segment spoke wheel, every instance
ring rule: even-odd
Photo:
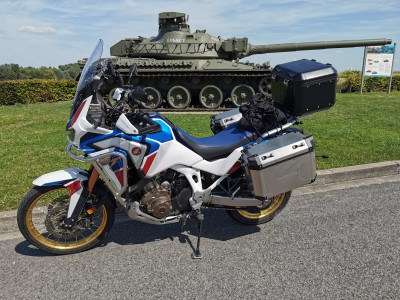
[[[147,109],[153,109],[157,108],[161,105],[162,101],[162,97],[160,92],[158,89],[151,87],[148,87],[144,88],[144,90],[147,94],[148,95],[146,101],[142,102],[141,103],[142,106]]]
[[[188,89],[182,86],[174,86],[168,91],[167,96],[167,101],[168,103],[172,108],[181,109],[188,107],[191,101],[191,97],[190,93]]]
[[[206,108],[211,109],[217,108],[222,104],[223,100],[223,94],[221,90],[221,89],[216,86],[212,85],[207,85],[209,86],[206,86],[200,91],[199,98],[201,105]]]
[[[236,107],[238,107],[243,104],[246,103],[250,102],[250,101],[255,94],[254,90],[251,86],[245,85],[238,85],[233,89],[231,93],[231,97],[232,101]]]
[[[268,96],[271,97],[272,95],[272,91],[271,78],[269,77],[265,77],[261,79],[259,83],[259,90],[264,96]]]
[[[105,199],[99,199],[108,195],[104,190],[104,188],[100,191],[98,183],[89,198],[83,211],[79,217],[77,224],[71,228],[65,228],[62,224],[68,210],[68,205],[70,198],[68,189],[63,186],[35,187],[30,190],[25,196],[18,209],[17,218],[19,228],[24,237],[33,245],[45,251],[58,254],[68,254],[80,252],[91,248],[103,240],[112,227],[115,217],[113,204]]]
[[[253,225],[262,224],[270,221],[285,207],[288,202],[292,192],[287,192],[276,196],[267,201],[266,204],[260,207],[249,207],[242,209],[231,210],[227,210],[228,215],[237,221],[241,223],[249,225]]]

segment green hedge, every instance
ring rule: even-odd
[[[339,74],[337,85],[337,92],[345,93],[348,92],[359,92],[361,85],[361,71],[344,71]],[[389,78],[385,77],[365,77],[364,79],[363,92],[385,92],[388,90]],[[392,84],[391,91],[400,91],[400,74],[395,74],[392,79]]]
[[[76,84],[75,80],[57,80],[34,79],[30,80],[20,80],[0,81],[0,105],[12,105],[18,103],[25,104],[29,103],[50,102],[54,102],[66,100],[72,100],[75,94]],[[345,93],[348,92],[359,92],[361,81],[361,73],[358,71],[346,71],[339,74],[337,86],[337,92]],[[388,82],[389,78],[383,77],[365,77],[363,92],[386,92],[388,89]],[[400,91],[400,74],[396,74],[393,78],[392,83],[392,91]]]
[[[76,87],[76,82],[73,80],[54,80],[35,79],[31,80],[20,80],[0,81],[0,105],[12,105],[18,103],[22,104],[44,102],[55,102],[65,100],[72,100],[74,96]]]

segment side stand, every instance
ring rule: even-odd
[[[200,242],[201,234],[202,224],[204,220],[204,215],[199,211],[196,215],[196,217],[198,221],[198,225],[197,242],[197,246],[192,255],[191,254],[192,259],[201,259],[202,257],[201,253],[200,252]]]

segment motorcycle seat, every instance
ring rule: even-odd
[[[175,126],[174,130],[175,136],[178,141],[199,155],[206,160],[212,160],[227,156],[235,149],[251,142],[258,138],[255,133],[240,129],[235,126],[232,126],[212,136],[201,138],[197,138],[190,135],[180,128]]]

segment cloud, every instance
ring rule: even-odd
[[[177,11],[191,15],[189,22],[192,32],[197,29],[206,29],[209,34],[227,39],[233,37],[247,37],[252,45],[320,41],[380,38],[391,38],[395,41],[400,42],[399,30],[400,26],[400,2],[396,0],[385,0],[385,5],[377,5],[375,0],[357,0],[347,1],[327,0],[323,1],[317,0],[272,0],[268,1],[258,0],[249,1],[243,0],[230,0],[228,7],[226,1],[204,0],[114,0],[97,0],[96,5],[80,0],[0,0],[1,5],[0,14],[1,23],[0,36],[2,43],[0,50],[0,64],[14,62],[23,65],[50,65],[55,66],[76,61],[88,55],[100,37],[105,41],[103,57],[109,56],[109,47],[123,39],[141,36],[147,37],[156,36],[158,31],[158,13],[165,11]],[[363,47],[353,48],[333,49],[284,53],[258,54],[245,59],[258,63],[270,60],[272,65],[300,58],[314,58],[326,62],[330,62],[339,69],[362,67]],[[28,55],[26,48],[20,47],[22,41],[30,50]],[[399,62],[396,58],[395,69],[399,69]]]
[[[27,33],[36,34],[54,34],[56,33],[56,29],[50,26],[34,27],[36,26],[23,26],[19,28],[18,31]]]

